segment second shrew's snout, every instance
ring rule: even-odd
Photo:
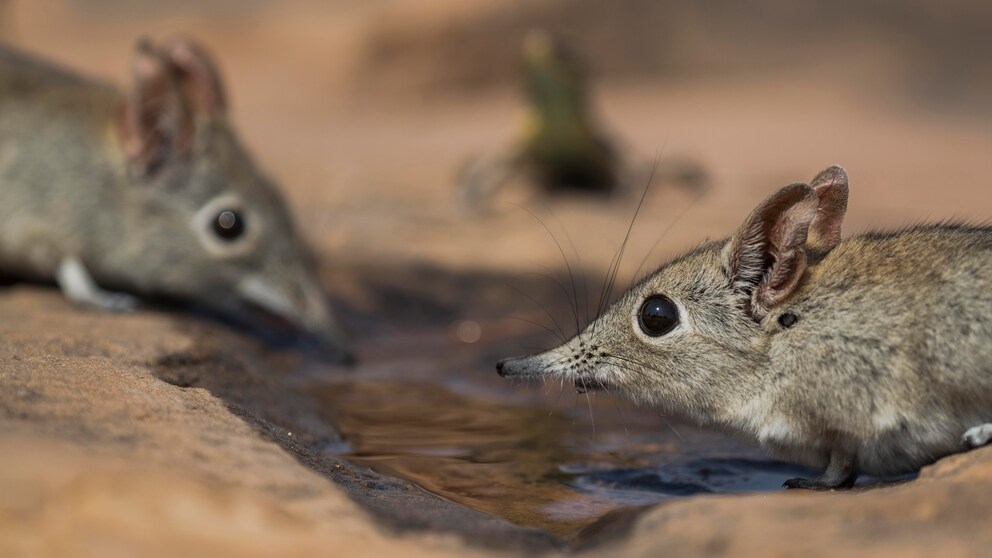
[[[496,368],[497,372],[500,376],[504,376],[507,374],[504,370],[506,363],[512,360],[511,358],[500,359],[496,364]]]

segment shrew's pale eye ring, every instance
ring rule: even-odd
[[[646,299],[642,305],[638,314],[638,323],[642,331],[647,335],[653,337],[660,337],[672,331],[679,324],[679,315],[677,306],[672,300],[663,295],[652,295]]]
[[[235,240],[243,235],[245,231],[245,220],[243,216],[239,211],[232,209],[225,209],[218,212],[212,224],[213,231],[216,236],[226,241],[231,241]]]
[[[259,241],[265,230],[265,222],[264,215],[252,210],[239,196],[233,193],[223,193],[205,202],[193,215],[189,223],[204,249],[212,255],[222,258],[233,258],[242,257],[257,250],[259,246]]]

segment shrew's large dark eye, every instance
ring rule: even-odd
[[[646,334],[653,337],[658,337],[666,334],[673,330],[679,322],[678,310],[675,304],[668,297],[661,295],[653,295],[645,300],[641,307],[638,319],[641,330]]]
[[[215,234],[220,238],[229,241],[234,240],[242,236],[245,230],[245,219],[239,211],[231,209],[226,209],[219,212],[213,220],[212,227]]]

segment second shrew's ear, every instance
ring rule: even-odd
[[[793,184],[784,187],[761,203],[749,216],[723,249],[724,269],[735,291],[748,295],[747,311],[755,321],[759,321],[777,304],[786,298],[795,290],[806,268],[806,255],[803,249],[811,223],[816,219],[819,200],[817,193],[811,186],[804,184]]]
[[[194,113],[214,116],[224,113],[227,107],[227,99],[218,67],[206,49],[192,40],[184,38],[173,38],[165,43],[162,50],[166,59],[176,72],[179,83]]]
[[[841,241],[841,227],[846,211],[848,200],[848,175],[841,166],[831,166],[818,174],[810,183],[819,198],[817,214],[810,226],[807,244],[808,249],[820,252],[829,252]]]
[[[131,163],[145,176],[152,175],[173,158],[188,152],[193,138],[193,119],[176,79],[172,66],[148,39],[142,39],[136,46],[131,65],[133,83],[125,98],[121,123],[123,146],[126,155]]]
[[[204,49],[191,41],[183,39],[174,39],[157,48],[146,38],[136,45],[131,67],[133,83],[125,98],[121,122],[123,146],[129,161],[145,176],[153,175],[170,162],[189,153],[192,147],[197,121],[222,115],[226,109],[226,99],[220,77],[215,65]]]

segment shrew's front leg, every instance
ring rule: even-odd
[[[966,450],[980,447],[985,445],[992,441],[992,423],[986,423],[968,429],[963,435],[961,441],[962,448]]]
[[[125,312],[134,310],[138,305],[138,299],[128,294],[108,291],[101,289],[95,282],[84,265],[77,257],[66,257],[60,263],[56,273],[56,280],[62,291],[67,298],[77,303],[115,312]]]
[[[813,479],[794,478],[786,481],[783,486],[790,489],[798,488],[816,490],[850,489],[854,484],[858,475],[855,469],[855,455],[841,450],[832,450],[828,466],[822,475]]]

